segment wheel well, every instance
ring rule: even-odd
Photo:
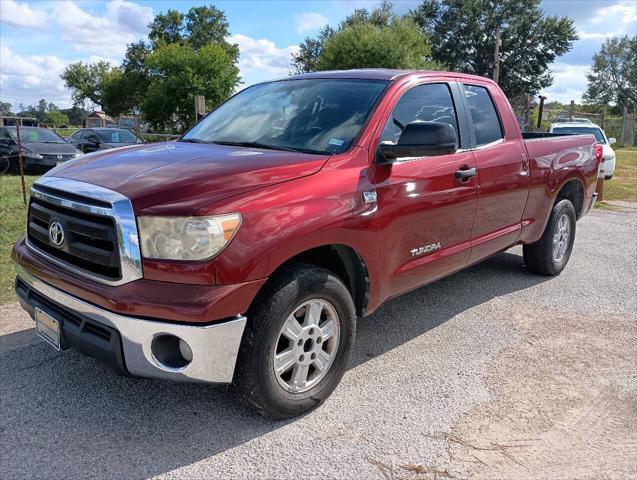
[[[367,307],[369,295],[369,278],[367,268],[362,258],[350,247],[343,245],[326,245],[307,250],[294,256],[279,266],[270,277],[274,277],[279,270],[288,265],[295,263],[307,263],[328,270],[341,279],[350,292],[355,305],[357,315],[362,317]]]
[[[567,199],[573,204],[576,214],[578,218],[580,217],[583,209],[584,197],[584,193],[583,188],[580,182],[576,180],[571,180],[565,184],[558,193],[556,201],[560,199]]]

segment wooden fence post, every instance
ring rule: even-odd
[[[195,95],[195,118],[196,122],[199,122],[205,115],[206,114],[205,109],[205,97],[201,95],[197,95],[196,97]]]
[[[22,191],[23,197],[23,201],[25,206],[27,205],[26,192],[24,173],[23,159],[21,141],[20,130],[21,120],[16,120],[16,135],[18,150],[18,157],[19,169],[21,180]]]

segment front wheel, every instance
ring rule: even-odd
[[[356,315],[351,295],[340,279],[327,270],[310,265],[300,264],[288,268],[272,279],[248,313],[248,321],[240,349],[233,382],[242,398],[261,413],[271,418],[282,419],[299,415],[318,407],[336,388],[348,365],[355,336]]]
[[[558,199],[553,208],[543,235],[538,242],[530,245],[524,245],[523,250],[525,264],[530,271],[543,275],[552,276],[558,276],[568,263],[574,243],[576,228],[576,215],[572,203],[566,199]]]

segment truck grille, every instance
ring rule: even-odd
[[[121,268],[119,254],[117,231],[114,218],[69,208],[32,196],[29,205],[27,237],[31,244],[51,257],[96,276],[109,280],[117,280],[121,278]],[[60,245],[56,246],[49,234],[49,228],[54,221],[61,225],[64,236]]]

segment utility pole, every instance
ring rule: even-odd
[[[499,28],[496,33],[496,37],[494,57],[494,61],[493,80],[498,84],[499,76],[500,62],[500,58],[501,36]]]

